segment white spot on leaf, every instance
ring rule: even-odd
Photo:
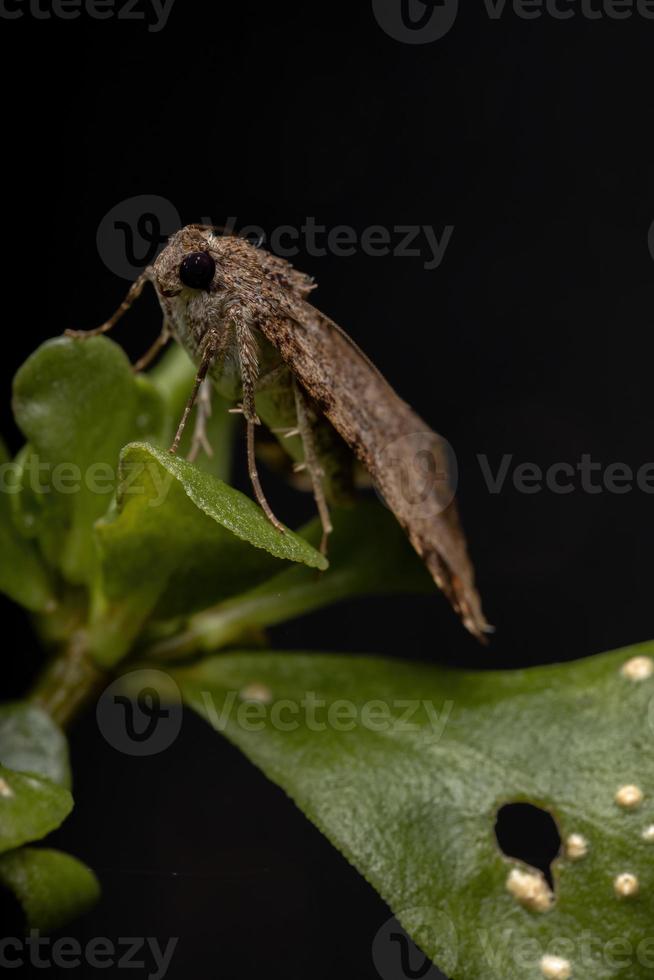
[[[635,682],[641,682],[654,676],[654,661],[651,657],[645,656],[639,656],[629,659],[623,666],[621,671],[624,677]]]
[[[654,825],[651,825],[645,829],[642,834],[642,838],[645,842],[650,843],[654,843]]]
[[[638,894],[639,890],[639,883],[638,879],[634,874],[628,873],[623,873],[616,877],[614,881],[614,887],[616,894],[619,898],[629,898]]]
[[[540,966],[543,976],[549,980],[568,980],[572,975],[572,967],[570,962],[563,958],[551,955],[545,955],[540,962]]]
[[[0,797],[5,798],[12,798],[15,794],[5,779],[0,777]]]
[[[548,911],[554,903],[554,895],[543,875],[536,870],[526,871],[519,869],[513,869],[508,876],[506,884],[507,890],[526,908],[532,911],[543,912]]]
[[[572,861],[577,861],[581,860],[587,856],[589,848],[588,840],[582,834],[574,833],[567,838],[565,848],[566,856]]]
[[[239,693],[239,697],[244,701],[250,700],[266,704],[270,703],[273,697],[272,692],[265,684],[254,682],[245,686]]]
[[[618,790],[615,797],[615,801],[618,806],[627,809],[634,809],[642,804],[644,797],[643,791],[637,785],[625,785]]]

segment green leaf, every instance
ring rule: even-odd
[[[42,562],[34,545],[23,538],[15,524],[12,502],[19,489],[18,479],[20,464],[10,461],[6,448],[0,440],[0,471],[2,475],[0,481],[0,590],[17,602],[34,612],[44,612],[52,610],[56,604],[53,585],[50,576]]]
[[[145,378],[135,376],[125,354],[120,347],[102,336],[83,341],[61,338],[46,342],[21,367],[15,377],[13,404],[16,421],[32,447],[24,459],[23,482],[24,492],[31,500],[29,510],[33,514],[39,509],[43,520],[37,523],[38,533],[46,538],[45,552],[68,580],[75,584],[88,584],[94,574],[95,550],[93,523],[105,513],[114,493],[119,452],[126,443],[136,438],[162,437],[165,421],[164,405],[158,392]]]
[[[43,777],[15,772],[0,765],[0,853],[13,849],[27,842],[40,839],[60,825],[71,810],[73,805],[72,797],[66,789]]]
[[[96,877],[89,868],[72,856],[52,849],[25,847],[0,856],[0,882],[14,892],[24,911],[28,927],[43,932],[52,932],[83,913],[97,901],[100,891]]]
[[[96,526],[102,559],[102,579],[96,595],[92,647],[95,655],[103,664],[113,663],[125,653],[148,614],[169,618],[205,607],[220,598],[234,594],[274,574],[281,561],[303,563],[312,568],[326,568],[327,562],[318,551],[291,530],[282,534],[271,525],[259,507],[248,497],[184,460],[143,444],[126,446],[121,458],[121,476],[117,512]]]
[[[221,655],[172,673],[188,703],[220,729],[290,796],[383,896],[414,941],[454,980],[542,980],[541,957],[554,954],[570,961],[574,980],[642,979],[652,976],[654,905],[654,843],[645,841],[644,830],[654,824],[654,675],[637,683],[622,674],[622,666],[634,655],[653,657],[654,644],[566,664],[519,671],[473,673],[371,658],[273,653]],[[529,870],[501,853],[493,831],[499,807],[516,801],[529,802],[554,814],[563,840],[580,833],[588,842],[588,856],[578,861],[560,855],[553,866],[556,898],[549,911],[530,910],[507,890],[510,870]],[[615,803],[616,791],[625,784],[639,785],[646,797],[641,807],[629,811]],[[618,899],[614,887],[615,878],[625,872],[638,876],[639,895]],[[308,709],[307,698],[324,702],[321,708]]]
[[[0,764],[6,768],[25,773],[33,773],[41,776],[68,789],[71,783],[71,777],[67,741],[64,735],[48,714],[36,706],[26,702],[14,702],[0,706]]]
[[[165,439],[166,446],[171,444],[192,389],[197,369],[183,348],[177,344],[173,344],[149,374],[149,378],[167,405],[169,426]],[[204,451],[199,454],[195,463],[197,467],[227,482],[230,476],[233,441],[238,418],[229,412],[231,405],[214,390],[212,394],[212,414],[207,426],[207,437],[214,455],[209,455]],[[185,429],[179,449],[179,456],[185,459],[190,449],[194,425],[192,416]]]
[[[149,653],[152,657],[177,657],[191,651],[209,652],[236,641],[253,629],[272,626],[346,598],[363,595],[406,593],[435,593],[433,581],[411,547],[395,518],[379,504],[363,501],[358,506],[331,511],[334,531],[329,540],[329,569],[318,576],[314,570],[301,566],[285,569],[254,588],[192,617],[184,632],[153,647]],[[319,544],[322,531],[317,518],[299,532],[314,545]]]

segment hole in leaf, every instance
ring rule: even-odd
[[[551,866],[561,850],[561,838],[555,821],[551,814],[546,811],[527,803],[513,803],[502,806],[498,812],[495,828],[495,832],[498,844],[505,856],[519,860],[542,871],[553,890],[553,881]]]

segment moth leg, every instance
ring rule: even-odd
[[[173,455],[177,453],[186,424],[197,399],[201,386],[205,380],[210,367],[220,352],[222,344],[218,336],[211,332],[205,343],[201,361],[194,383],[193,388],[177,430],[175,437],[169,451]]]
[[[248,421],[256,425],[261,424],[255,409],[255,392],[259,376],[259,353],[257,340],[255,335],[241,314],[235,320],[235,331],[243,394],[242,403],[243,413]]]
[[[135,373],[139,373],[149,366],[163,347],[168,343],[172,336],[168,322],[164,321],[162,329],[159,335],[151,346],[140,359],[135,362],[132,369]]]
[[[318,460],[308,408],[307,400],[294,378],[293,384],[297,417],[297,428],[301,437],[304,453],[304,463],[299,465],[308,469],[312,484],[314,497],[322,527],[322,537],[319,551],[326,556],[328,538],[333,530],[323,484],[324,472]]]
[[[151,273],[148,267],[132,284],[124,300],[110,318],[100,326],[94,329],[87,331],[82,331],[67,329],[64,335],[79,339],[83,339],[100,335],[109,332],[129,309],[135,301],[141,294],[146,282],[149,281]]]
[[[267,501],[262,488],[258,474],[255,455],[255,423],[247,419],[247,454],[248,472],[256,498],[258,502],[271,524],[282,533],[285,533],[285,528],[276,517]]]
[[[255,394],[259,373],[259,354],[256,336],[246,321],[241,311],[234,318],[235,328],[243,394],[242,411],[246,419],[247,429],[247,460],[249,477],[257,500],[269,521],[281,533],[285,533],[285,528],[274,514],[264,494],[257,469],[255,453],[255,426],[260,424],[255,405]]]
[[[204,450],[209,457],[213,456],[213,449],[208,438],[206,429],[207,423],[212,414],[212,387],[210,379],[205,379],[200,386],[197,401],[197,411],[191,446],[187,458],[190,462],[194,462],[199,454],[200,450]]]

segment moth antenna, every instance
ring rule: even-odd
[[[115,312],[107,321],[97,328],[86,331],[81,331],[68,329],[64,332],[66,336],[78,339],[84,339],[105,334],[111,331],[116,324],[129,309],[135,301],[140,295],[147,281],[149,281],[151,276],[151,269],[149,266],[131,286],[125,298]]]

